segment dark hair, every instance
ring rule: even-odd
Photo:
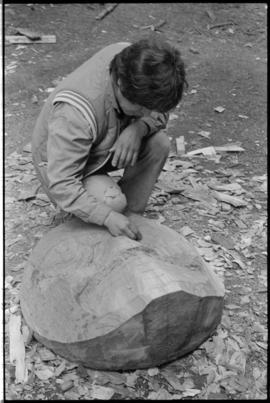
[[[116,84],[119,78],[121,82],[120,89],[124,97],[133,103],[158,112],[167,112],[175,107],[180,102],[184,88],[187,84],[184,64],[179,51],[161,39],[149,38],[151,39],[142,39],[135,43],[125,48],[118,54],[113,59],[110,64],[110,72]]]

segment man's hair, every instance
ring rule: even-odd
[[[120,89],[124,97],[132,103],[148,108],[150,110],[163,113],[175,108],[182,98],[184,87],[188,85],[186,79],[185,67],[179,51],[163,40],[151,38],[152,39],[142,39],[124,49],[114,57],[110,64],[110,72],[116,84],[120,78]]]

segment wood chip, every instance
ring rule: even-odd
[[[241,306],[242,304],[246,304],[250,302],[250,300],[249,296],[243,296],[240,298],[240,302]]]
[[[92,385],[91,396],[92,399],[105,400],[110,400],[111,398],[114,394],[114,389],[107,387],[97,385],[93,384],[95,385]]]
[[[46,194],[42,193],[38,193],[37,195],[36,193],[36,199],[40,200],[47,203],[51,203],[51,202],[49,198]]]
[[[213,241],[218,244],[219,244],[225,248],[228,249],[234,249],[235,244],[232,239],[224,235],[216,233],[213,233],[211,236],[212,241]]]
[[[42,35],[40,34],[42,33],[35,32],[30,30],[26,28],[16,28],[16,32],[14,33],[18,33],[29,38],[29,39],[34,40],[40,39]]]
[[[124,169],[120,169],[110,172],[109,173],[110,176],[114,178],[115,177],[122,177],[124,172]]]
[[[208,10],[207,8],[206,13],[211,20],[211,21],[215,21],[216,18],[213,12],[209,9]]]
[[[171,172],[175,170],[175,164],[172,162],[170,161],[168,159],[163,167],[163,171],[167,171]]]
[[[171,395],[167,390],[162,387],[158,392],[153,391],[148,394],[147,400],[171,400]]]
[[[225,202],[234,206],[235,207],[247,206],[248,203],[244,200],[241,198],[229,195],[221,192],[215,191],[212,192],[212,193],[215,198],[219,201]]]
[[[219,113],[221,113],[225,111],[225,108],[221,106],[217,106],[219,107],[214,108],[215,111]]]
[[[83,386],[79,385],[80,386],[76,386],[78,387],[76,388],[80,396],[84,396],[88,394],[89,392],[89,390],[87,386]]]
[[[260,187],[258,189],[259,191],[267,193],[268,186],[267,181],[264,181],[262,185],[260,185]]]
[[[232,304],[225,304],[224,308],[230,310],[236,310],[242,308],[238,305]]]
[[[194,232],[190,227],[186,226],[185,226],[180,229],[180,233],[185,237],[187,237],[189,235],[194,233]]]
[[[72,380],[72,381],[76,381],[80,378],[79,377],[75,372],[69,372],[67,373],[63,375],[62,374],[62,379],[64,382]],[[68,371],[68,367],[66,367],[67,372]]]
[[[43,366],[45,367],[40,367],[38,368],[34,371],[36,376],[41,380],[43,381],[47,380],[51,378],[55,375],[53,368],[54,367],[49,367]]]
[[[185,397],[193,397],[197,395],[202,391],[198,389],[187,389],[183,392],[182,396]]]
[[[31,147],[31,143],[29,143],[25,145],[23,149],[24,152],[31,153],[32,152]]]
[[[173,120],[178,119],[178,115],[174,114],[175,113],[170,113],[169,116],[169,120]]]
[[[185,154],[185,141],[184,136],[180,136],[179,138],[176,138],[176,145],[177,153],[178,155],[182,155]]]
[[[10,363],[16,366],[15,373],[15,383],[23,383],[27,381],[27,369],[25,363],[25,347],[22,334],[20,329],[21,327],[21,316],[13,314],[10,314],[9,323],[9,349]]]
[[[261,348],[267,350],[268,348],[268,344],[263,342],[256,341],[256,344]]]
[[[242,229],[246,229],[247,227],[247,226],[241,219],[235,218],[234,217],[234,221],[239,228]]]
[[[38,206],[43,207],[48,205],[48,201],[38,200],[36,200],[36,199],[31,202],[31,203]]]
[[[223,146],[215,146],[215,150],[218,152],[241,152],[245,150],[237,144],[227,144]]]
[[[225,23],[221,23],[210,26],[209,29],[221,28],[222,27],[229,25],[233,25],[236,23],[232,22],[223,22]]]
[[[239,256],[237,252],[230,250],[228,250],[229,254],[233,257],[233,262],[237,263],[242,270],[245,270],[246,268],[246,266],[242,261]]]
[[[13,197],[5,197],[5,204],[8,205],[6,204],[11,204],[15,202],[17,200]]]
[[[27,191],[22,191],[18,197],[17,201],[26,201],[30,200],[35,199],[36,195],[35,194],[35,190],[25,190]]]
[[[159,374],[159,369],[157,368],[149,368],[147,372],[149,376],[153,377],[154,376]]]
[[[204,131],[202,130],[198,132],[199,135],[206,138],[209,138],[211,134],[209,131]]]
[[[54,35],[43,35],[39,38],[41,39],[32,40],[28,37],[27,36],[13,35],[7,35],[6,34],[5,39],[8,43],[9,44],[22,44],[20,43],[28,44],[47,43],[56,43],[56,36]]]
[[[199,50],[196,49],[192,47],[191,48],[190,46],[189,51],[194,54],[199,54],[200,53]]]
[[[118,3],[113,3],[115,4],[112,4],[106,7],[105,10],[104,10],[95,17],[96,20],[100,20],[104,18],[107,15],[113,11],[118,5]]]
[[[162,374],[162,375],[173,388],[174,389],[179,391],[183,391],[184,388],[182,386],[179,379],[176,376],[173,370],[166,369],[160,373]]]
[[[228,184],[216,183],[212,181],[212,182],[207,183],[208,187],[214,190],[221,191],[228,191],[232,192],[239,191],[243,191],[244,193],[244,190],[240,184],[238,183],[230,183]]]
[[[38,103],[38,99],[36,95],[33,95],[31,99],[31,101],[33,104],[37,104]]]
[[[64,391],[65,400],[78,401],[80,397],[79,393],[75,391],[77,390],[77,388],[74,390],[69,390],[65,392]]]
[[[191,151],[186,154],[187,156],[191,156],[201,154],[209,156],[209,155],[212,156],[216,155],[216,152],[215,147],[211,146],[207,147],[206,147],[198,149]]]
[[[136,372],[132,372],[134,373],[127,373],[126,376],[126,385],[129,387],[133,387],[131,388],[135,387],[136,381],[137,383],[138,375],[137,376]]]
[[[69,390],[73,387],[74,384],[72,380],[67,380],[69,381],[64,381],[60,386],[61,390],[64,392],[65,392]]]
[[[55,369],[55,376],[57,377],[61,375],[62,373],[66,368],[66,362],[64,361],[62,361],[60,365]]]
[[[141,30],[150,29],[152,30],[150,31],[158,31],[160,27],[164,25],[165,23],[166,25],[166,21],[164,20],[159,21],[158,23],[145,26],[140,27]]]
[[[38,353],[42,361],[49,361],[54,360],[56,359],[56,355],[52,352],[46,348],[45,347],[38,349]]]
[[[215,199],[211,194],[206,188],[204,190],[203,188],[199,189],[193,189],[190,187],[188,188],[187,188],[182,192],[180,193],[184,196],[193,200],[202,202],[209,206],[209,205],[216,206],[217,203]]]
[[[263,181],[267,180],[267,174],[264,174],[260,176],[256,175],[251,178],[252,181],[265,182]]]
[[[157,218],[155,220],[156,223],[161,224],[165,221],[166,221],[165,217],[163,217],[160,213]]]
[[[114,385],[118,385],[125,384],[126,380],[126,378],[125,374],[117,373],[119,372],[106,371],[99,374],[102,376],[104,384],[106,383],[110,383]]]
[[[49,87],[45,89],[46,92],[51,93],[55,90],[55,87]]]

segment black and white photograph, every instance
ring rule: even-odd
[[[270,397],[267,382],[268,355],[267,209],[267,3],[210,2],[106,3],[76,2],[34,3],[6,1],[2,5],[2,152],[2,234],[3,268],[0,401],[87,400],[266,400]]]

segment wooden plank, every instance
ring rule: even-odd
[[[27,44],[46,43],[56,43],[56,36],[54,35],[43,35],[39,38],[41,39],[32,40],[29,38],[25,36],[21,35],[7,35],[6,37],[5,35],[5,40],[10,44]]]
[[[180,136],[179,138],[176,138],[176,143],[177,153],[178,155],[182,155],[185,154],[185,141],[184,136]]]
[[[21,327],[21,317],[11,313],[9,321],[9,347],[10,363],[16,365],[15,372],[16,382],[25,382],[27,379],[27,370],[25,364],[25,348],[22,334],[20,329]]]

